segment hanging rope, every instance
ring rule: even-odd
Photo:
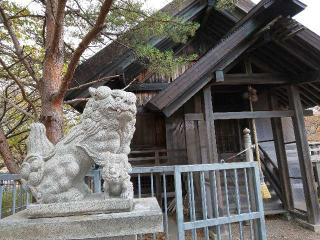
[[[241,151],[234,155],[233,155],[230,157],[226,159],[222,159],[221,162],[227,162],[233,159],[242,154],[250,149],[255,147],[255,145],[251,145],[251,146]]]
[[[269,190],[264,180],[264,176],[262,171],[262,167],[260,155],[258,140],[257,136],[256,123],[254,118],[252,118],[252,124],[253,134],[255,149],[255,153],[258,164],[259,170],[260,171],[261,189],[262,197],[265,199],[270,199],[271,197],[270,191]],[[253,112],[253,101],[257,101],[257,94],[255,89],[254,89],[250,86],[248,86],[248,95],[250,107],[250,111]]]

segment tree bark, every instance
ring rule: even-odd
[[[0,154],[2,157],[7,168],[10,173],[19,173],[19,168],[15,161],[13,156],[6,138],[2,128],[0,128]]]
[[[54,94],[58,91],[61,84],[64,59],[63,49],[64,45],[63,39],[64,7],[59,6],[59,5],[57,0],[47,1],[46,12],[46,38],[45,45],[46,51],[43,69],[43,78],[40,84],[40,91],[42,107],[40,120],[45,125],[47,132],[47,136],[50,141],[55,144],[63,137],[63,97],[53,99]]]

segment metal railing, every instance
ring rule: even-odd
[[[260,189],[260,174],[256,163],[250,162],[219,164],[189,165],[175,167],[175,183],[177,206],[178,240],[184,240],[190,233],[192,240],[199,238],[209,240],[209,235],[214,234],[217,239],[244,239],[266,239],[266,235],[263,205]],[[188,204],[189,216],[185,216],[183,208],[183,184],[186,184],[186,193],[188,200]],[[249,227],[243,226],[249,221]],[[238,229],[234,228],[238,224]],[[234,194],[229,193],[234,192]]]
[[[0,174],[0,219],[4,217],[8,216],[22,210],[26,208],[26,206],[30,203],[32,199],[31,194],[23,188],[20,181],[21,177],[19,174]]]
[[[208,239],[211,234],[216,235],[217,239],[221,239],[224,235],[233,240],[232,236],[241,239],[265,239],[264,215],[260,190],[259,173],[256,163],[240,162],[238,163],[230,163],[195,165],[163,166],[145,167],[134,167],[131,174],[135,189],[135,198],[148,197],[157,197],[159,204],[163,210],[163,215],[164,233],[153,233],[145,235],[139,235],[137,239],[176,239],[183,240],[185,237],[193,239]],[[1,188],[0,203],[3,203],[3,193],[12,192],[10,214],[23,209],[31,202],[31,197],[27,192],[23,192],[29,196],[24,202],[19,203],[19,208],[17,208],[17,192],[24,191],[19,182],[20,175],[11,175],[7,174],[5,178],[1,175]],[[101,191],[101,178],[99,170],[93,170],[88,175],[87,184],[96,192]],[[2,181],[11,181],[9,185]]]

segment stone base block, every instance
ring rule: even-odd
[[[36,204],[28,206],[26,210],[26,215],[30,218],[44,218],[53,217],[76,216],[94,214],[106,213],[125,212],[131,211],[133,207],[133,199],[123,199],[119,198],[105,199],[101,196],[97,196],[94,198],[76,202],[69,202],[46,204]]]
[[[133,209],[129,212],[125,212],[101,214],[74,216],[46,218],[40,218],[32,219],[28,218],[26,210],[20,212],[9,217],[5,218],[0,221],[0,240],[36,240],[83,239],[131,240],[136,239],[136,235],[163,231],[162,212],[155,198],[133,199]]]

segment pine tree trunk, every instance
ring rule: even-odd
[[[63,137],[63,96],[59,99],[54,99],[54,96],[58,91],[62,81],[62,77],[64,58],[63,49],[64,45],[63,38],[63,18],[57,18],[58,12],[57,13],[58,0],[47,1],[46,14],[46,40],[45,44],[46,48],[46,52],[43,69],[43,77],[40,84],[41,106],[41,113],[40,120],[46,127],[48,139],[55,144]],[[55,33],[58,25],[62,29],[59,34]]]
[[[19,173],[19,168],[15,161],[11,151],[9,147],[9,145],[5,136],[2,128],[0,128],[0,154],[2,157],[4,161],[5,165],[10,173]]]

